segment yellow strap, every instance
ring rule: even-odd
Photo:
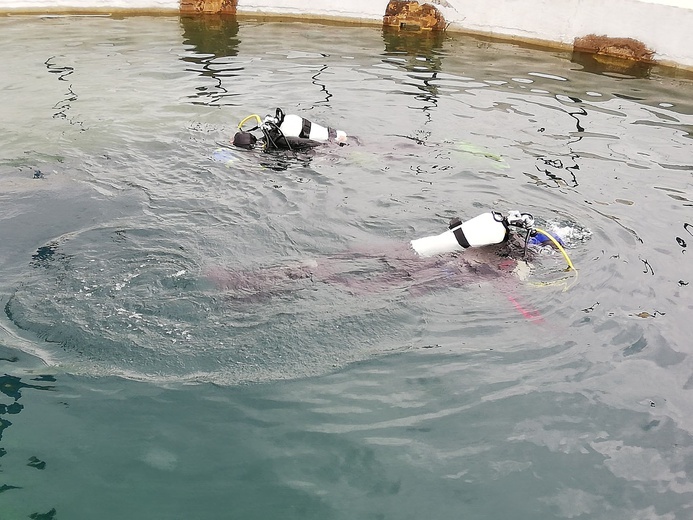
[[[238,129],[242,129],[243,125],[249,120],[253,118],[257,120],[259,127],[262,123],[262,120],[259,115],[255,114],[251,114],[245,118],[239,123],[238,128]]]

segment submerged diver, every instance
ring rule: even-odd
[[[258,115],[251,115],[242,120],[238,126],[238,131],[234,136],[232,142],[234,146],[247,149],[254,149],[260,141],[263,151],[283,150],[296,151],[304,151],[330,142],[345,146],[347,142],[347,134],[343,131],[320,125],[294,114],[285,114],[281,108],[277,108],[274,116],[267,115],[263,121]],[[257,125],[247,130],[243,129],[244,124],[252,119],[256,120]],[[262,137],[258,138],[252,132],[256,130],[261,130]]]
[[[487,212],[465,222],[453,218],[446,232],[398,244],[385,251],[353,250],[289,266],[281,266],[249,271],[228,271],[221,269],[208,270],[206,275],[217,287],[247,296],[266,295],[289,288],[291,282],[304,280],[312,283],[319,282],[343,287],[355,294],[379,292],[391,288],[402,287],[410,293],[419,293],[447,287],[459,287],[470,282],[469,276],[473,276],[474,280],[498,278],[513,273],[522,279],[528,268],[527,259],[543,246],[552,245],[562,253],[570,270],[574,268],[563,247],[562,238],[535,227],[532,215],[511,210],[506,216],[496,212]]]

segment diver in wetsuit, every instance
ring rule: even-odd
[[[238,131],[234,136],[232,142],[234,146],[247,149],[254,149],[260,141],[264,151],[282,150],[301,151],[311,149],[330,142],[342,145],[347,144],[347,134],[342,131],[320,125],[294,114],[285,114],[281,108],[277,108],[274,116],[267,116],[262,121],[258,115],[251,115],[242,120],[238,127]],[[254,128],[243,130],[243,125],[250,119],[254,119],[258,122]],[[259,129],[262,133],[262,137],[258,138],[252,132]]]
[[[532,215],[514,211],[505,216],[497,212],[488,212],[464,222],[454,218],[445,232],[388,247],[387,251],[353,250],[289,266],[278,266],[249,271],[227,271],[219,268],[207,271],[207,278],[220,288],[235,291],[247,296],[265,294],[283,290],[296,285],[289,283],[303,280],[341,286],[353,292],[364,293],[376,292],[395,287],[405,287],[411,292],[463,285],[472,279],[497,278],[515,272],[523,263],[512,250],[522,249],[521,257],[526,259],[529,245],[553,245],[563,253],[570,269],[575,269],[564,251],[562,239],[535,227]]]

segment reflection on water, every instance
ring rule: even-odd
[[[577,161],[580,156],[576,154],[572,154],[567,158],[537,157],[537,161],[536,168],[540,175],[529,173],[525,174],[538,184],[544,187],[555,188],[576,187],[579,185],[578,178],[580,167]],[[568,164],[563,163],[566,160],[570,160]]]
[[[573,51],[571,61],[582,66],[584,72],[617,77],[648,78],[654,66],[650,63],[624,59],[616,57],[599,55],[578,51]]]
[[[180,23],[183,29],[183,45],[190,46],[198,54],[208,54],[218,58],[237,56],[240,41],[238,37],[239,25],[235,17],[222,15],[213,16],[180,16]]]
[[[236,95],[224,86],[225,78],[232,78],[240,75],[244,67],[236,65],[228,59],[237,55],[240,41],[238,38],[239,24],[234,16],[215,15],[213,16],[180,16],[180,23],[183,29],[183,44],[190,50],[180,59],[190,64],[189,70],[211,79],[213,83],[197,89],[195,96],[200,99],[192,102],[212,106],[217,106],[224,103],[224,98]]]
[[[410,81],[403,82],[404,85],[413,86],[421,92],[414,95],[414,99],[423,103],[415,108],[422,111],[426,117],[424,124],[430,121],[431,116],[429,112],[437,107],[438,87],[436,83],[437,75],[442,69],[442,62],[445,54],[443,47],[446,37],[445,33],[440,31],[411,32],[383,26],[382,33],[385,49],[385,62],[394,64],[407,70]],[[430,135],[428,131],[419,130],[414,136],[407,136],[420,144],[424,143]]]
[[[76,120],[68,114],[72,107],[72,103],[78,100],[78,97],[72,89],[72,83],[67,88],[64,99],[56,103],[52,108],[56,111],[53,115],[53,118],[65,119],[72,125],[77,125],[81,130],[85,130],[83,122]],[[70,66],[60,66],[55,63],[57,57],[53,56],[44,62],[49,72],[58,74],[58,81],[69,81],[68,76],[74,73],[74,68]]]

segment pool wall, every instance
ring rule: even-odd
[[[187,0],[0,0],[0,13],[113,12],[170,12],[251,15],[294,17],[306,19],[394,25],[404,30],[448,30],[530,42],[548,46],[568,48],[679,67],[693,69],[693,46],[688,44],[688,37],[693,31],[693,0],[535,0],[497,0],[493,3],[467,0],[432,0],[426,4],[405,0],[355,0],[337,2],[330,0]]]

